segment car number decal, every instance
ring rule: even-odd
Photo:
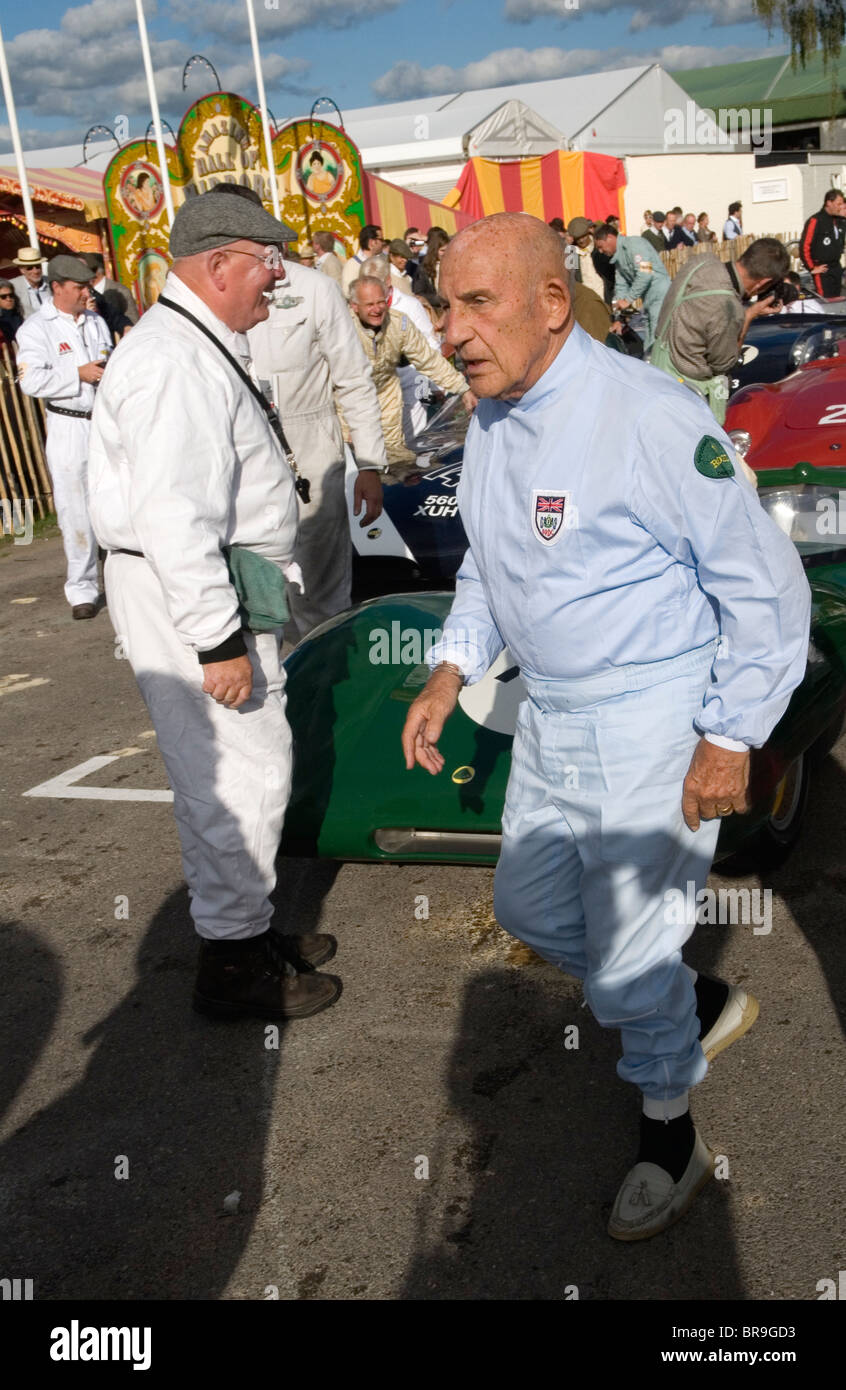
[[[818,424],[821,425],[846,423],[846,403],[834,404],[827,407],[825,414],[819,419]]]

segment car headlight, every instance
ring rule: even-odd
[[[751,446],[751,436],[747,430],[736,429],[728,431],[728,436],[731,440],[736,452],[741,458],[745,460]]]

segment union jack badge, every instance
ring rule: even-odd
[[[544,545],[552,545],[557,543],[563,530],[568,523],[570,496],[570,492],[554,493],[534,491],[532,497],[532,515],[534,534]]]

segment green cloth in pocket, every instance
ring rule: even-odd
[[[242,546],[234,545],[223,549],[232,582],[240,603],[244,625],[252,632],[267,632],[284,626],[290,616],[286,593],[287,581],[284,574],[273,561]]]

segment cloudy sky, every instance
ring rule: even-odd
[[[742,60],[785,49],[782,40],[754,19],[751,0],[451,0],[254,0],[269,104],[278,121],[306,113],[317,95],[329,95],[343,110],[388,101],[609,69],[658,60],[671,70]],[[114,125],[122,116],[127,139],[144,135],[149,115],[133,0],[96,0],[72,6],[61,0],[39,0],[29,5],[2,0],[2,26],[24,148],[80,142],[90,125]],[[183,63],[197,51],[215,63],[223,87],[256,99],[244,0],[144,0],[162,112],[175,127],[189,102],[213,86],[201,65],[189,74],[187,93],[182,92]],[[0,152],[10,149],[5,111],[0,114]]]

